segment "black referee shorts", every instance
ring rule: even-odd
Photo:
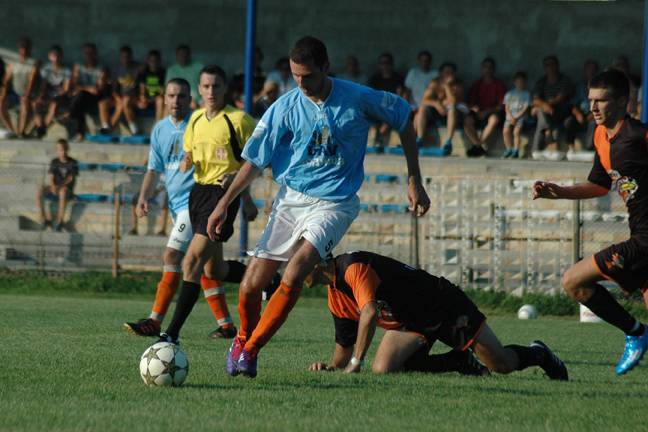
[[[219,185],[204,185],[197,183],[190,190],[189,205],[190,218],[194,235],[199,234],[208,237],[207,230],[208,219],[220,200],[225,195],[225,190]],[[240,202],[240,198],[236,197],[228,208],[227,218],[221,230],[218,241],[221,242],[227,242],[234,232],[234,224],[239,208]]]

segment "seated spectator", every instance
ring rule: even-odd
[[[502,158],[519,158],[519,154],[521,131],[524,124],[529,118],[529,114],[533,101],[530,93],[525,89],[527,81],[527,75],[523,72],[517,72],[514,77],[514,89],[506,93],[503,101],[505,108],[506,118],[504,124],[503,135],[506,151]],[[511,131],[513,136],[513,140],[511,140]]]
[[[257,120],[261,118],[267,109],[279,98],[280,94],[280,86],[277,82],[270,80],[266,80],[263,92],[263,96],[255,103],[253,111],[253,117]]]
[[[387,91],[401,96],[403,92],[404,80],[403,76],[394,71],[394,60],[392,55],[388,53],[384,53],[379,57],[378,66],[380,71],[370,78],[368,84],[373,89],[379,91]],[[373,131],[375,138],[375,146],[383,146],[383,143],[388,144],[391,131],[391,127],[384,123],[379,126],[372,126]]]
[[[135,114],[134,109],[137,105],[139,94],[139,89],[137,85],[137,78],[141,71],[140,63],[134,61],[132,49],[128,46],[122,46],[120,50],[120,64],[114,69],[113,82],[113,97],[115,101],[115,111],[111,119],[111,127],[117,125],[123,115],[127,121],[130,132],[135,135],[139,132],[135,121]]]
[[[57,217],[57,221],[52,227],[54,231],[61,231],[63,228],[63,220],[68,200],[72,199],[75,183],[76,176],[78,175],[78,165],[76,160],[68,156],[69,146],[67,140],[61,139],[56,142],[56,153],[59,156],[51,161],[49,172],[50,176],[48,185],[42,187],[37,190],[37,204],[41,218],[41,230],[45,230],[47,226],[51,224],[51,220],[46,219],[43,203],[43,198],[50,196],[59,198],[59,209]]]
[[[360,72],[359,63],[358,59],[354,56],[348,56],[345,61],[344,72],[338,75],[338,78],[344,80],[352,82],[363,85],[367,85],[368,81],[366,75]]]
[[[164,102],[164,83],[166,72],[161,66],[161,55],[158,50],[153,50],[148,53],[147,61],[137,79],[139,87],[140,96],[137,105],[139,109],[155,108],[156,116],[156,121],[160,121],[164,116],[165,111]]]
[[[70,87],[72,75],[71,69],[63,66],[63,52],[60,46],[56,45],[50,49],[48,56],[50,63],[41,69],[41,83],[37,98],[32,102],[33,106],[36,128],[36,135],[39,139],[44,136],[48,127],[53,121],[57,107],[61,104],[65,104],[69,102]],[[44,111],[48,113],[44,119]]]
[[[576,128],[579,125],[587,125],[587,132],[585,146],[585,150],[592,151],[595,149],[594,142],[594,132],[597,126],[590,109],[589,92],[588,84],[591,78],[599,73],[599,67],[596,61],[590,60],[585,63],[584,70],[585,75],[583,80],[579,81],[574,87],[573,93],[570,102],[572,106],[572,116],[570,120],[577,123]],[[570,152],[574,149],[570,147]]]
[[[441,65],[439,69],[440,76],[430,82],[423,98],[422,104],[415,118],[418,145],[423,145],[425,130],[428,124],[435,124],[440,121],[445,121],[447,126],[446,138],[443,147],[451,151],[451,141],[457,126],[461,124],[463,118],[469,114],[470,108],[464,101],[465,87],[464,83],[456,77],[456,64],[446,62]]]
[[[254,57],[254,73],[252,87],[253,85],[253,99],[252,97],[253,110],[255,104],[260,100],[263,94],[264,85],[266,80],[266,74],[261,65],[264,58],[262,51],[259,47],[256,47]],[[229,87],[234,104],[239,110],[245,110],[245,70],[239,70],[234,75]]]
[[[18,138],[26,138],[25,130],[32,103],[36,96],[38,75],[40,70],[40,60],[31,59],[32,44],[30,39],[24,37],[19,40],[18,46],[19,60],[10,62],[6,70],[0,95],[0,117],[9,132],[17,132]],[[21,106],[19,123],[17,131],[12,124],[7,110],[19,104]]]
[[[298,86],[294,79],[291,72],[289,58],[287,57],[281,57],[276,64],[276,70],[268,74],[264,85],[264,89],[267,88],[268,81],[272,81],[277,83],[279,87],[279,96],[282,96]]]
[[[543,61],[545,76],[537,81],[534,88],[532,115],[537,117],[537,126],[534,136],[532,151],[537,152],[544,150],[548,139],[553,139],[551,128],[563,124],[567,134],[567,142],[571,149],[574,143],[576,128],[574,122],[569,120],[571,113],[571,106],[569,102],[572,90],[571,79],[560,72],[558,59],[554,56],[548,56]]]
[[[74,65],[72,77],[72,98],[68,112],[59,119],[65,122],[69,119],[74,120],[76,133],[75,141],[82,141],[87,131],[86,128],[85,115],[88,110],[98,108],[100,122],[101,126],[100,131],[110,133],[109,110],[114,104],[114,100],[111,95],[111,90],[109,82],[109,69],[97,63],[97,46],[92,43],[84,43],[82,50],[83,62]]]
[[[473,83],[470,89],[468,102],[471,107],[471,113],[464,121],[464,129],[468,137],[473,143],[474,147],[482,147],[483,143],[487,142],[504,116],[504,109],[503,100],[506,92],[506,88],[503,82],[494,76],[495,70],[495,61],[491,58],[487,58],[482,61],[481,67],[482,77]],[[478,138],[475,128],[485,123],[481,138]],[[473,148],[468,151],[471,153],[483,153],[481,149]]]
[[[202,100],[198,92],[200,71],[204,68],[204,64],[199,61],[192,61],[191,56],[191,48],[187,45],[179,45],[176,50],[176,57],[177,63],[167,69],[165,81],[165,86],[171,80],[175,78],[181,78],[186,80],[191,85],[191,95],[192,99],[191,106],[192,109],[197,109]]]
[[[630,95],[627,110],[627,112],[629,115],[634,117],[638,111],[638,90],[641,85],[641,79],[634,75],[630,74],[630,67],[628,57],[622,56],[616,59],[614,63],[613,68],[621,71],[626,74],[630,81]]]
[[[427,51],[421,51],[418,56],[418,66],[414,68],[410,69],[405,79],[402,97],[410,102],[412,106],[417,111],[421,105],[424,95],[431,81],[439,76],[439,73],[435,70],[431,70],[432,62],[432,54]]]

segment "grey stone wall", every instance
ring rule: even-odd
[[[259,0],[257,40],[266,57],[263,67],[268,71],[273,69],[275,60],[288,52],[292,43],[301,36],[311,34],[324,40],[329,48],[333,72],[340,72],[346,55],[353,54],[360,58],[361,67],[368,75],[374,72],[377,56],[385,50],[394,54],[398,70],[404,73],[415,64],[417,53],[424,48],[433,51],[435,68],[445,61],[455,62],[459,67],[459,75],[469,83],[479,76],[479,64],[485,56],[493,56],[498,64],[498,74],[509,85],[516,70],[526,70],[531,84],[542,75],[541,58],[555,53],[561,61],[562,70],[576,79],[582,75],[582,66],[587,59],[595,59],[603,66],[610,65],[619,54],[629,56],[633,74],[640,75],[643,43],[644,2],[638,0],[598,1],[593,2],[464,0],[453,1],[389,0]],[[117,63],[119,45],[131,44],[138,59],[143,59],[149,50],[155,48],[161,51],[165,65],[173,63],[175,47],[181,43],[191,44],[196,58],[206,63],[218,62],[231,74],[244,65],[246,0],[194,0],[190,1],[138,0],[0,0],[0,47],[14,49],[19,38],[28,34],[34,41],[34,54],[44,59],[49,45],[63,45],[68,62],[79,60],[81,43],[93,40],[99,47],[102,62],[109,65]]]

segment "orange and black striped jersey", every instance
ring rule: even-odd
[[[369,252],[355,251],[334,257],[335,275],[333,284],[328,287],[329,307],[334,317],[336,332],[336,342],[343,347],[353,346],[356,341],[360,312],[368,302],[376,302],[379,313],[378,326],[387,329],[397,328],[409,323],[423,321],[432,316],[439,317],[440,322],[446,314],[445,304],[452,298],[458,288],[443,279],[432,275],[422,270],[418,270],[393,259]]]
[[[618,192],[623,199],[628,210],[630,231],[633,235],[642,234],[648,236],[648,126],[626,115],[620,128],[614,136],[608,138],[606,128],[600,124],[595,130],[594,141],[596,152],[594,165],[588,177],[588,181],[611,190],[613,180],[616,181],[616,187]]]

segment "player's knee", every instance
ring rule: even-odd
[[[572,269],[568,269],[564,274],[561,282],[564,289],[567,294],[574,299],[576,299],[578,295],[578,279],[575,273]]]
[[[263,289],[265,286],[255,281],[250,278],[244,277],[244,278],[240,285],[240,291],[243,296],[247,299],[257,298],[261,294]]]
[[[164,259],[164,264],[168,266],[179,266],[182,262],[182,258],[184,257],[184,253],[175,249],[167,248],[165,251],[163,259]]]

